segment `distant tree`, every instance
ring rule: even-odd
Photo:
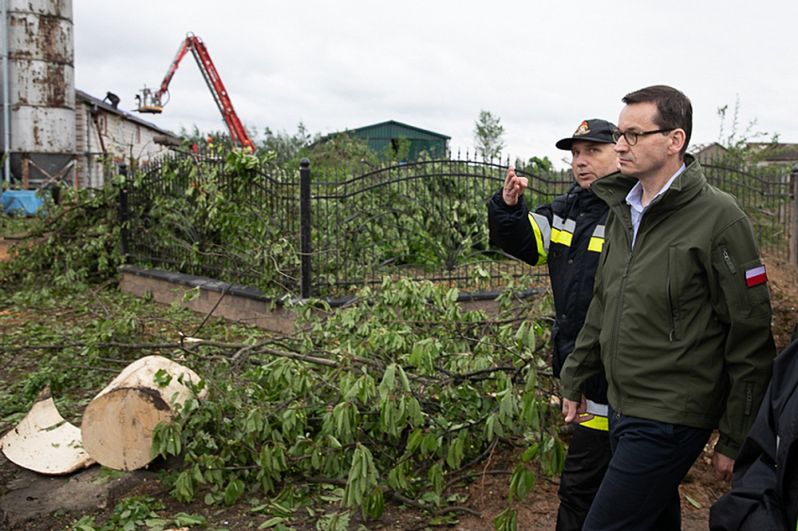
[[[475,125],[474,133],[475,137],[477,153],[487,160],[499,157],[504,146],[503,138],[504,128],[500,122],[500,118],[494,116],[490,111],[481,110]]]
[[[297,126],[297,130],[295,134],[291,135],[284,131],[274,132],[268,127],[265,128],[264,135],[264,139],[260,144],[262,149],[274,152],[276,155],[276,162],[281,165],[298,158],[303,149],[307,148],[316,140],[320,138],[319,134],[314,136],[310,134],[304,124],[301,121]]]
[[[749,121],[744,130],[740,131],[739,117],[740,113],[740,99],[737,95],[733,109],[730,116],[728,104],[722,106],[717,109],[717,113],[720,119],[720,125],[718,143],[727,149],[727,158],[744,163],[756,163],[765,158],[775,150],[779,149],[779,134],[755,130],[757,123],[756,119]],[[730,119],[730,124],[726,124]]]
[[[402,136],[397,139],[393,139],[386,149],[386,159],[397,162],[405,162],[408,160],[412,144],[410,140],[403,136]]]
[[[547,173],[554,171],[553,162],[546,156],[543,157],[533,156],[528,161],[526,169],[531,172],[535,174]]]
[[[379,155],[370,149],[366,140],[352,135],[348,132],[343,132],[322,137],[315,142],[306,150],[302,150],[303,155],[308,157],[315,168],[326,167],[340,168],[361,165],[372,167],[379,165]]]
[[[180,128],[179,136],[181,137],[181,149],[184,151],[197,153],[205,155],[218,155],[230,150],[233,146],[233,144],[228,133],[220,130],[207,132],[201,131],[197,125],[193,125],[190,131],[184,127]]]

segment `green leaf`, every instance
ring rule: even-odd
[[[521,458],[522,462],[527,463],[536,458],[538,454],[539,447],[537,443],[533,443],[522,453]]]
[[[384,502],[383,491],[379,486],[375,486],[372,491],[367,497],[363,506],[363,516],[366,518],[376,519],[380,517],[384,510]]]
[[[204,516],[195,514],[190,514],[182,512],[178,512],[178,513],[174,515],[174,524],[179,527],[206,526],[206,520]]]
[[[443,473],[443,469],[440,463],[436,463],[431,466],[428,472],[428,478],[432,486],[434,492],[439,498],[444,486]]]
[[[510,385],[500,400],[499,405],[499,418],[504,425],[510,425],[513,421],[513,417],[517,414],[518,409],[516,396],[512,393],[512,386]]]
[[[509,493],[509,498],[511,502],[514,499],[521,500],[525,499],[528,493],[531,492],[535,484],[535,476],[533,471],[522,465],[518,465],[515,469],[511,477]]]
[[[409,436],[407,441],[406,450],[409,453],[413,453],[421,444],[425,439],[425,435],[423,429],[415,429]]]
[[[348,507],[363,506],[365,494],[376,486],[377,475],[372,455],[368,448],[360,444],[357,444],[354,452],[344,493],[344,505]]]
[[[397,370],[400,377],[400,381],[402,386],[402,390],[409,393],[411,389],[410,385],[409,380],[405,372],[401,366],[397,366]]]
[[[154,375],[154,382],[157,386],[162,388],[168,386],[172,379],[172,375],[162,368],[158,369]]]
[[[194,497],[194,484],[192,476],[193,476],[192,470],[188,469],[181,472],[178,476],[171,494],[179,501],[186,503],[192,501]]]
[[[690,496],[686,493],[685,492],[684,496],[687,501],[694,507],[697,509],[701,509],[703,508],[702,504]]]
[[[225,488],[223,496],[223,500],[226,505],[231,505],[236,502],[245,491],[245,485],[243,481],[237,478],[235,478],[228,482],[227,486]]]
[[[394,362],[386,367],[383,376],[382,380],[378,388],[380,396],[385,399],[389,394],[395,387],[395,379],[397,368],[397,366]]]
[[[485,437],[488,441],[492,441],[494,439],[497,419],[496,414],[490,414],[487,418],[485,424]]]
[[[494,529],[497,531],[517,531],[517,511],[508,507],[497,515],[494,519]]]
[[[276,527],[277,525],[285,523],[287,519],[283,517],[272,517],[259,525],[258,529],[266,529]]]

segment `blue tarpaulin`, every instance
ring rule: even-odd
[[[38,212],[44,202],[42,198],[38,195],[36,191],[28,190],[7,190],[0,195],[0,204],[6,214],[13,215],[22,215],[33,216]]]

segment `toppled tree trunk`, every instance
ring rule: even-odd
[[[153,430],[159,422],[171,422],[175,414],[172,406],[181,404],[191,396],[191,390],[178,380],[197,383],[201,380],[193,371],[175,362],[159,356],[147,356],[136,361],[128,366],[91,401],[84,412],[81,429],[83,445],[88,454],[102,465],[118,470],[134,470],[145,466],[152,460],[151,453]]]

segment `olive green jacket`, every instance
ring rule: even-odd
[[[608,399],[613,409],[621,414],[700,428],[718,428],[721,435],[715,450],[734,459],[755,417],[769,379],[775,348],[770,328],[771,310],[767,282],[748,287],[745,273],[761,264],[751,225],[733,197],[709,185],[698,162],[688,155],[686,170],[676,178],[669,189],[649,206],[641,221],[633,249],[631,215],[625,197],[637,180],[617,173],[594,182],[591,189],[610,206],[602,256],[596,278],[593,300],[572,354],[567,358],[560,377],[563,397],[579,401],[581,382],[604,369],[609,384]]]

